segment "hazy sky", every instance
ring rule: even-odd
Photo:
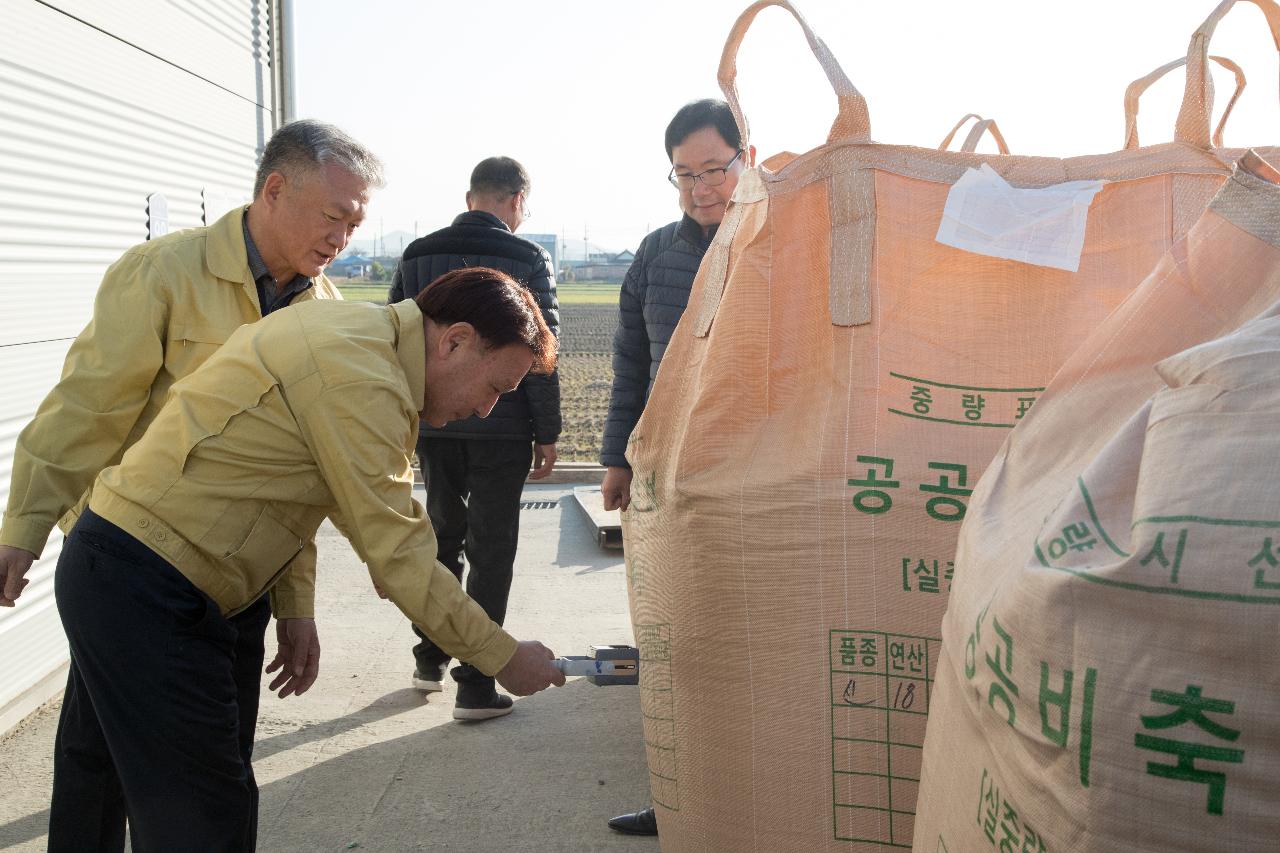
[[[561,233],[615,250],[635,247],[643,234],[679,216],[661,135],[674,110],[691,99],[720,95],[715,75],[726,37],[745,0],[366,0],[359,4],[329,0],[296,0],[298,115],[334,121],[375,150],[387,163],[388,186],[376,196],[358,240],[397,230],[424,233],[447,224],[461,210],[470,170],[483,157],[504,153],[526,164],[534,184],[525,231]],[[1191,33],[1216,5],[1216,0],[899,0],[797,0],[798,7],[867,99],[876,141],[936,147],[953,123],[969,111],[996,119],[1013,153],[1063,156],[1114,151],[1123,144],[1123,93],[1128,82],[1185,53]],[[773,8],[760,13],[739,54],[739,88],[761,159],[782,150],[803,152],[823,143],[835,112],[834,98],[797,25],[784,10]],[[1226,130],[1227,145],[1280,144],[1276,50],[1257,8],[1241,2],[1217,29],[1210,51],[1237,60],[1252,81]],[[1180,68],[1150,90],[1142,103],[1140,127],[1144,144],[1169,141],[1184,84]],[[1220,111],[1235,81],[1215,66]]]

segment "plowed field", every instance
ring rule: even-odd
[[[611,357],[613,336],[617,323],[617,305],[561,304],[561,340],[559,364],[562,401],[563,430],[557,448],[559,458],[568,461],[598,461],[612,381]]]

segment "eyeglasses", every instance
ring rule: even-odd
[[[696,174],[686,173],[676,173],[674,166],[668,176],[668,180],[679,189],[692,189],[697,181],[701,181],[706,187],[714,187],[722,185],[726,181],[728,171],[744,152],[741,148],[730,161],[723,167],[708,169]]]
[[[520,203],[521,215],[522,219],[527,219],[531,218],[531,212],[528,206],[527,201],[528,192],[525,190],[519,190],[511,194],[514,195],[521,195]]]

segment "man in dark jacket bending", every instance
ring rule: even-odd
[[[465,590],[500,626],[504,621],[518,540],[520,496],[525,479],[542,479],[553,470],[561,424],[559,378],[555,372],[548,375],[528,375],[515,390],[501,396],[488,418],[470,417],[437,429],[422,425],[416,452],[427,484],[427,509],[438,540],[438,560],[462,580],[464,554],[470,567]],[[527,200],[532,185],[524,168],[510,157],[491,157],[475,166],[466,197],[467,209],[447,227],[411,242],[399,263],[389,295],[390,303],[412,298],[443,273],[463,267],[488,267],[506,272],[530,289],[552,331],[558,333],[558,303],[550,257],[543,248],[513,233],[528,215]],[[461,720],[483,720],[511,713],[513,700],[497,692],[494,680],[463,661],[451,671],[459,686],[453,716]],[[442,690],[443,673],[450,657],[414,627],[420,642],[415,648],[414,687],[430,692]]]

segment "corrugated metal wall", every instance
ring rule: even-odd
[[[158,192],[167,200],[170,231],[204,223],[206,198],[211,219],[249,196],[257,158],[274,125],[271,55],[271,0],[115,0],[5,0],[5,49],[0,54],[0,390],[0,506],[7,497],[15,439],[57,377],[69,343],[88,320],[101,273],[125,248],[147,239],[147,197]],[[52,574],[61,541],[56,531],[16,609],[0,609],[0,644],[6,663],[0,671],[0,733],[61,688],[67,649],[53,603]]]

